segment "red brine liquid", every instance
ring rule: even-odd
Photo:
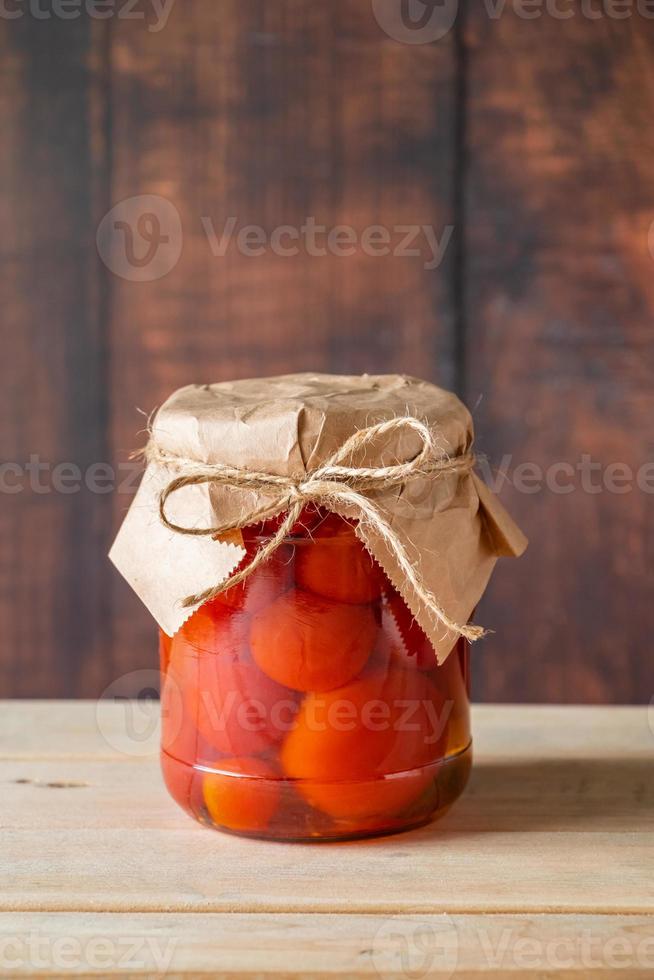
[[[440,668],[433,649],[402,599],[343,518],[308,508],[281,548],[246,580],[200,608],[171,640],[161,633],[162,707],[162,767],[167,786],[174,799],[198,821],[233,833],[284,840],[334,840],[388,833],[420,825],[444,813],[464,789],[471,764],[467,643],[463,639]],[[273,520],[243,533],[249,558],[278,525]]]

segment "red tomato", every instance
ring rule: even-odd
[[[212,820],[219,826],[241,832],[257,832],[266,828],[278,806],[280,791],[277,773],[269,764],[259,759],[247,758],[232,758],[219,761],[220,772],[205,774],[203,788],[204,800]]]
[[[182,697],[184,721],[183,728],[195,733],[196,747],[194,761],[202,761],[218,752],[230,755],[254,755],[264,752],[283,738],[294,716],[296,695],[273,680],[259,669],[252,658],[249,648],[249,617],[214,601],[200,608],[187,622],[173,640],[168,676],[173,678]],[[184,735],[183,749],[188,752],[191,735]],[[189,759],[188,754],[178,757]]]
[[[295,694],[283,687],[264,674],[250,658],[224,654],[183,657],[176,669],[183,695],[184,711],[187,719],[192,719],[199,735],[211,750],[230,755],[254,755],[265,752],[281,740],[291,724],[296,710]]]
[[[326,691],[340,686],[359,674],[371,654],[378,629],[370,607],[338,604],[295,588],[253,617],[250,641],[253,656],[260,668],[271,678],[287,687],[302,691]]]
[[[252,614],[268,605],[284,593],[291,585],[293,570],[293,549],[287,545],[281,545],[269,559],[256,569],[242,582],[219,594],[213,603],[227,606],[233,609]],[[258,543],[246,540],[246,555],[240,567],[252,560],[258,548]]]
[[[172,643],[172,639],[163,630],[159,629],[159,647],[160,669],[163,677],[167,669],[169,660]]]
[[[280,742],[292,724],[297,706],[296,694],[264,674],[249,655],[237,657],[219,655],[211,657],[201,657],[199,661],[198,688],[188,696],[197,698],[197,724],[199,732],[210,745],[219,752],[231,755],[258,755]]]
[[[399,813],[415,801],[426,789],[434,779],[436,768],[432,769],[420,769],[403,773],[398,776],[377,778],[376,780],[335,783],[321,783],[317,781],[307,781],[300,784],[307,802],[335,819],[353,821],[372,820],[371,826],[350,827],[350,833],[374,828],[376,820]]]
[[[424,674],[392,667],[387,673],[381,671],[328,693],[307,695],[299,711],[294,727],[285,740],[280,755],[285,774],[296,780],[298,789],[311,804],[337,818],[355,818],[399,811],[406,806],[427,787],[441,758],[446,737],[447,719],[439,692]]]
[[[289,536],[303,537],[312,533],[314,528],[320,525],[330,513],[314,504],[310,504],[304,507],[298,519],[289,532]],[[287,514],[283,513],[258,524],[242,530],[243,536],[246,543],[259,541],[263,538],[273,536],[279,529]]]
[[[341,603],[361,604],[374,602],[380,597],[385,575],[356,535],[352,526],[337,515],[332,514],[311,533],[312,541],[299,544],[296,550],[296,582],[301,588]]]
[[[215,599],[200,607],[183,625],[173,639],[173,647],[182,640],[197,653],[238,655],[248,650],[249,618],[242,612],[230,610],[225,604]]]

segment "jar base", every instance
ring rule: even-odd
[[[169,792],[185,811],[204,826],[238,836],[275,841],[303,843],[337,842],[389,835],[421,827],[443,817],[463,791],[469,778],[473,746],[469,744],[463,751],[421,768],[368,781],[345,783],[320,783],[280,778],[252,778],[210,767],[188,765],[165,752],[161,754],[162,771]]]

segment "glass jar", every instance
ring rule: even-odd
[[[401,597],[355,535],[352,525],[335,515],[309,507],[277,553],[244,581],[198,609],[172,640],[161,633],[162,705],[162,769],[172,797],[198,821],[223,830],[251,836],[287,840],[335,840],[393,832],[421,825],[443,814],[461,793],[467,781],[471,763],[468,648],[463,640],[439,668],[433,648]],[[278,525],[272,520],[243,532],[249,559]]]

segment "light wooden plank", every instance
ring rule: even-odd
[[[516,759],[651,759],[654,754],[654,707],[636,706],[603,706],[473,705],[473,727],[476,759],[504,757]],[[102,705],[100,726],[97,719],[97,701],[23,701],[0,700],[0,759],[98,758],[132,760],[157,753],[157,706],[150,703],[119,702]],[[125,732],[128,721],[137,733],[137,741],[128,742]]]
[[[0,701],[0,759],[114,759],[126,762],[145,757],[156,758],[158,751],[158,702],[78,701],[42,701]],[[156,672],[151,670],[152,682],[156,681]]]
[[[93,730],[92,705],[53,705],[4,705],[4,760],[0,764],[3,792],[0,798],[0,909],[7,911],[246,912],[409,913],[619,912],[637,914],[654,912],[654,802],[651,777],[653,741],[645,709],[484,708],[476,710],[477,761],[469,791],[444,820],[429,828],[385,840],[339,845],[286,845],[244,840],[200,829],[166,797],[155,756],[122,755]],[[123,705],[107,706],[117,737],[126,716]],[[38,736],[50,757],[37,758]],[[27,748],[21,736],[30,731]]]
[[[146,914],[128,916],[92,913],[72,916],[68,914],[5,915],[0,921],[0,968],[10,964],[12,976],[52,976],[55,971],[84,976],[140,976],[166,972],[166,976],[261,977],[299,977],[316,980],[342,975],[351,978],[383,977],[448,977],[454,974],[458,980],[499,975],[514,979],[550,976],[562,978],[630,976],[649,977],[654,969],[654,917],[636,916],[432,916],[294,915]]]
[[[79,911],[94,909],[117,911],[304,911],[381,913],[458,911],[465,912],[547,911],[649,913],[654,911],[654,839],[651,833],[522,832],[458,833],[433,827],[392,839],[346,845],[289,845],[243,840],[198,829],[184,815],[170,816],[164,829],[147,826],[147,802],[141,827],[139,805],[134,806],[134,826],[126,829],[80,827],[65,830],[48,828],[48,809],[44,807],[42,829],[2,830],[0,910]]]
[[[599,760],[540,760],[536,762],[482,757],[476,762],[467,791],[448,815],[436,827],[437,834],[519,832],[654,833],[654,784],[651,759],[626,760],[618,763]],[[166,792],[156,759],[149,758],[125,762],[116,760],[7,760],[2,763],[3,794],[0,798],[0,827],[5,830],[43,830],[45,810],[48,830],[103,829],[129,829],[135,825],[163,830],[179,827],[178,810]]]

